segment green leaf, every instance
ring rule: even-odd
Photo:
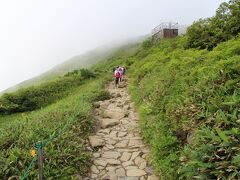
[[[216,130],[219,136],[223,141],[224,142],[229,142],[228,138],[225,133],[225,132],[218,128],[216,128]]]
[[[233,133],[231,134],[237,135],[238,133],[238,129],[236,128],[232,128],[231,132]]]

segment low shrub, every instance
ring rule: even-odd
[[[11,114],[19,112],[23,112],[35,110],[46,106],[64,97],[70,93],[73,89],[82,84],[84,80],[96,77],[94,73],[87,69],[81,69],[70,72],[63,77],[61,77],[58,79],[50,82],[44,83],[38,86],[28,87],[30,88],[21,89],[13,93],[7,93],[0,97],[0,114]]]

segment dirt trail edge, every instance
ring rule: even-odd
[[[88,176],[83,179],[121,180],[158,180],[159,178],[154,175],[151,167],[147,161],[149,150],[143,141],[139,133],[138,124],[138,116],[130,100],[130,97],[127,91],[127,80],[120,85],[120,88],[116,89],[112,83],[109,84],[108,89],[111,96],[111,99],[95,103],[95,108],[94,112],[98,127],[95,134],[89,137],[91,148],[94,152],[93,157],[93,164],[90,172]]]

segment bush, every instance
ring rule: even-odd
[[[201,19],[189,27],[187,31],[188,40],[186,48],[194,48],[203,49],[208,48],[206,49],[211,50],[215,47],[221,42],[227,41],[228,40],[236,36],[240,33],[240,4],[239,0],[231,0],[227,3],[225,2],[220,5],[216,12],[216,15],[211,18],[203,19]]]
[[[68,77],[64,77],[54,81],[45,83],[41,85],[38,86],[21,89],[13,93],[8,93],[3,95],[0,99],[0,114],[10,114],[19,112],[23,112],[35,110],[48,105],[67,95],[71,90],[81,84],[83,78],[80,76],[77,77],[71,76]]]
[[[77,77],[75,76],[80,76],[84,79],[95,78],[96,76],[97,75],[88,69],[81,69],[79,70],[75,70],[71,72],[69,72],[64,76],[67,77],[75,77],[73,76]]]
[[[153,46],[153,42],[151,38],[150,38],[146,40],[142,43],[143,50],[144,49],[148,49],[152,47]]]

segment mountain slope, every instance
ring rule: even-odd
[[[105,90],[105,85],[111,78],[112,69],[115,65],[126,61],[126,57],[134,55],[139,45],[137,44],[127,44],[129,45],[123,46],[108,58],[102,61],[88,71],[100,75],[89,77],[85,69],[85,76],[80,69],[80,73],[76,72],[70,73],[64,77],[60,77],[56,80],[52,80],[33,87],[24,88],[3,96],[1,99],[5,105],[1,104],[0,127],[1,131],[0,138],[0,179],[16,178],[20,179],[23,174],[27,169],[32,159],[29,153],[30,149],[34,150],[36,141],[44,141],[44,176],[47,178],[71,178],[75,179],[80,175],[84,176],[89,171],[91,164],[91,152],[86,147],[86,139],[93,127],[93,121],[92,114],[94,101],[101,101],[106,99],[110,96]],[[37,178],[37,167],[33,166],[27,176],[29,178]],[[33,103],[37,106],[32,107]]]

